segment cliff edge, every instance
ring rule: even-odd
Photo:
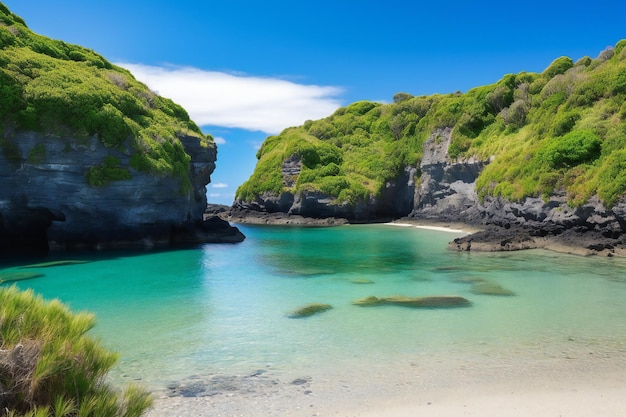
[[[25,252],[44,254],[49,250],[96,249],[127,247],[165,247],[206,242],[237,242],[245,239],[239,230],[217,219],[202,221],[206,205],[206,187],[215,168],[217,149],[212,137],[201,132],[182,107],[154,93],[125,70],[115,66],[93,51],[35,34],[0,2],[0,169],[0,257]]]
[[[612,208],[608,208],[595,196],[580,206],[571,205],[565,191],[557,192],[544,198],[528,197],[520,201],[510,201],[506,198],[489,196],[480,199],[475,187],[480,174],[492,160],[463,159],[451,160],[448,151],[451,141],[450,129],[441,129],[433,133],[425,143],[420,168],[422,175],[420,185],[416,190],[413,209],[404,220],[415,221],[461,223],[471,225],[482,230],[462,238],[456,239],[449,245],[451,249],[462,251],[503,251],[538,248],[548,248],[582,255],[601,254],[626,256],[626,201],[623,197]]]

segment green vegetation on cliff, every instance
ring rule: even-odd
[[[120,169],[132,168],[137,170],[180,177],[184,189],[189,187],[189,157],[185,152],[179,138],[184,135],[198,137],[205,146],[212,146],[212,137],[203,135],[184,109],[170,100],[157,95],[135,79],[128,71],[113,65],[100,55],[88,49],[38,35],[29,30],[23,20],[12,13],[0,2],[0,131],[5,132],[0,138],[0,149],[8,159],[14,161],[27,157],[29,162],[45,162],[45,150],[40,149],[32,155],[20,155],[11,133],[19,131],[33,131],[81,140],[96,135],[105,146],[132,153],[131,167],[121,167]],[[99,169],[99,179],[89,184],[95,185],[126,178],[120,171]],[[94,178],[94,172],[85,174],[89,180]],[[113,177],[103,178],[106,173],[113,173]]]
[[[95,340],[85,335],[95,324],[93,315],[85,313],[74,314],[58,301],[47,302],[30,291],[20,292],[14,288],[2,287],[0,291],[0,416],[57,417],[93,416],[136,417],[142,416],[151,404],[151,399],[148,393],[132,385],[120,394],[106,381],[106,376],[117,360],[117,355],[107,351]]]
[[[257,155],[258,163],[250,179],[238,189],[236,199],[250,201],[265,193],[319,191],[334,197],[337,203],[352,202],[380,195],[386,182],[395,180],[406,166],[416,166],[421,159],[423,144],[432,134],[438,142],[437,133],[448,127],[453,132],[448,154],[452,160],[473,157],[492,161],[479,176],[477,187],[480,196],[500,196],[514,201],[531,196],[546,196],[556,191],[565,190],[573,203],[580,204],[596,194],[610,207],[626,192],[626,40],[622,40],[613,48],[608,48],[595,59],[586,57],[574,63],[569,57],[559,57],[541,73],[507,74],[498,82],[461,93],[415,97],[405,93],[395,94],[393,103],[356,102],[321,120],[305,122],[303,126],[285,129],[280,135],[267,138]],[[282,171],[283,162],[295,156],[302,161],[302,169],[297,178],[284,179]]]

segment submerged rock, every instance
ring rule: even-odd
[[[455,278],[452,282],[471,284],[487,281],[484,278],[476,276],[470,275],[466,275],[464,276]]]
[[[472,285],[471,290],[472,294],[483,295],[512,296],[516,295],[515,293],[507,289],[496,283],[490,281],[478,276],[469,275],[460,277],[454,279],[454,282]]]
[[[210,397],[218,395],[265,395],[272,390],[279,384],[278,380],[270,378],[265,375],[265,371],[261,370],[248,375],[216,375],[205,377],[192,377],[186,378],[180,381],[170,383],[167,387],[167,395],[170,397],[187,397],[191,398]]]
[[[463,307],[471,305],[471,302],[465,298],[460,296],[438,296],[416,297],[399,296],[381,297],[370,296],[365,298],[353,301],[354,305],[367,307],[369,306],[395,305],[414,308],[440,308]]]
[[[466,269],[465,267],[457,266],[451,265],[453,266],[439,266],[431,269],[432,271],[437,272],[455,272],[467,270]]]
[[[57,261],[52,261],[34,264],[22,266],[21,268],[25,269],[32,268],[44,268],[49,267],[62,266],[80,264],[88,263],[91,261],[83,260],[61,260]]]
[[[354,284],[373,284],[375,283],[373,280],[361,278],[362,279],[351,279],[350,282]]]
[[[327,311],[333,308],[330,304],[316,303],[312,303],[304,306],[300,307],[293,311],[287,316],[290,318],[303,318],[307,317],[323,312]]]
[[[14,272],[0,272],[0,284],[9,282],[20,281],[30,279],[39,278],[45,275],[41,273],[31,272],[22,272],[16,271]]]
[[[487,295],[508,296],[512,296],[516,295],[515,293],[502,287],[501,285],[489,281],[484,280],[473,283],[471,291],[472,293],[480,295]]]

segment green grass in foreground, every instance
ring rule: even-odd
[[[102,348],[99,343],[85,334],[95,325],[94,315],[85,313],[74,314],[59,301],[45,301],[31,291],[20,292],[14,287],[0,289],[0,416],[5,417],[140,417],[151,406],[151,399],[148,393],[133,385],[120,392],[106,382],[106,376],[117,360],[117,355]]]

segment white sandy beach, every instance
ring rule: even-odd
[[[474,233],[480,230],[478,227],[460,223],[436,222],[419,219],[403,219],[401,220],[389,222],[384,224],[389,226],[408,227],[412,227],[420,229],[454,233],[469,234]]]
[[[390,365],[373,364],[367,369],[354,369],[343,374],[319,374],[283,376],[274,380],[270,375],[262,388],[246,391],[233,391],[201,398],[167,397],[162,393],[149,417],[174,416],[225,416],[258,417],[262,416],[291,417],[317,416],[354,417],[398,417],[421,416],[446,417],[470,416],[481,417],[595,417],[600,416],[617,417],[626,415],[626,352],[619,350],[612,352],[562,352],[555,357],[531,360],[474,358],[466,361],[461,357],[444,360],[436,358]]]
[[[470,233],[462,229],[449,227],[445,226],[423,225],[416,225],[408,223],[396,222],[383,223],[388,226],[407,227],[414,227],[419,229],[439,231],[443,232],[458,233]]]
[[[453,233],[468,233],[461,229],[458,229],[447,227],[431,226],[419,225],[414,227],[421,229],[439,231]]]

